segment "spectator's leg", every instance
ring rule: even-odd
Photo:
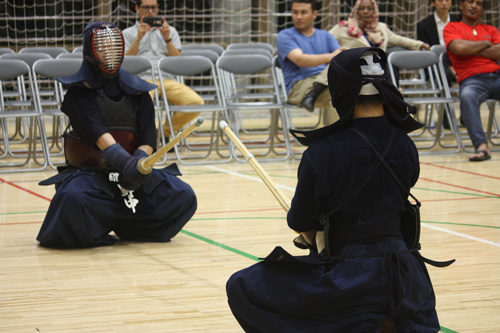
[[[204,101],[199,94],[198,94],[189,87],[174,80],[167,80],[163,80],[168,101],[175,105],[203,105]],[[175,112],[171,119],[175,135],[183,126],[194,119],[200,114],[199,112],[191,113],[187,113]],[[164,127],[165,138],[166,137],[170,136],[170,129],[165,122]]]
[[[174,105],[203,105],[204,101],[200,95],[187,86],[174,80],[164,79],[163,82],[167,96],[167,100]],[[175,133],[180,130],[183,126],[197,117],[201,113],[197,112],[191,113],[176,112],[172,117],[172,124]],[[170,129],[168,124],[166,121],[163,125],[164,132],[167,139],[170,135]],[[160,88],[158,91],[160,99],[162,96],[162,92]],[[154,98],[154,91],[150,91],[151,98]],[[160,86],[159,81],[156,85]],[[152,82],[150,79],[148,82]]]
[[[320,101],[324,100],[325,98],[329,100],[330,96],[328,89],[326,89],[328,86],[328,65],[322,72],[314,76],[295,82],[289,93],[288,99],[288,103],[298,105],[307,109],[309,111],[313,113],[314,107],[325,107],[327,106],[315,105]]]
[[[462,118],[463,118],[470,138],[476,151],[483,150],[489,152],[487,145],[487,139],[482,124],[480,112],[480,105],[489,98],[490,92],[490,84],[486,74],[480,74],[469,78],[462,81],[460,87],[460,106]],[[479,157],[484,155],[484,153],[476,153],[470,157],[472,158]]]
[[[309,77],[299,81],[294,82],[293,86],[288,95],[288,97],[287,101],[289,104],[298,105],[307,92],[311,90],[313,87],[314,80],[313,77]]]

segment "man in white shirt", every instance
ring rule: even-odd
[[[431,0],[431,4],[435,7],[435,12],[431,15],[417,23],[417,39],[423,41],[431,46],[436,45],[444,45],[443,30],[447,23],[452,22],[458,22],[459,18],[449,14],[452,2],[451,0]],[[447,68],[447,78],[449,83],[456,81],[456,72],[451,68]]]
[[[168,24],[162,17],[161,19],[163,23],[161,27],[153,27],[144,22],[144,17],[157,17],[159,10],[159,6],[157,0],[137,0],[135,8],[139,16],[139,20],[132,26],[122,31],[125,43],[125,55],[138,55],[143,56],[151,60],[155,66],[160,59],[165,56],[180,56],[181,48],[181,43],[179,35],[176,29]],[[197,93],[187,86],[176,81],[172,75],[163,80],[168,101],[176,105],[198,105],[205,104],[203,100]],[[179,112],[172,115],[172,126],[175,133],[179,130],[187,123],[197,117],[200,113],[185,113]],[[172,134],[169,126],[166,121],[163,127],[166,139]],[[151,78],[147,74],[141,77],[152,83]],[[159,81],[155,83],[159,86]],[[161,97],[161,91],[159,93]]]
[[[443,31],[446,25],[450,22],[458,22],[459,18],[449,14],[450,9],[452,4],[452,0],[431,0],[431,4],[435,7],[435,12],[417,23],[417,39],[423,41],[431,46],[436,45],[445,45],[443,37]],[[445,70],[448,83],[451,84],[456,81],[456,71],[451,67],[447,67]],[[450,128],[448,117],[445,117],[443,122],[444,128]]]

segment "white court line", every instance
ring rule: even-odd
[[[244,178],[259,182],[264,183],[260,177],[255,177],[249,176],[236,172],[230,171],[220,168],[210,165],[206,165],[205,167],[218,171],[226,173]],[[295,192],[295,188],[290,187],[278,184],[275,186]]]
[[[486,240],[476,237],[461,233],[449,230],[439,227],[425,223],[421,223],[422,226],[436,230],[447,233],[457,236],[484,243],[495,246],[500,247],[500,243]]]
[[[490,241],[486,240],[480,238],[449,230],[432,225],[427,224],[425,223],[421,223],[422,226],[443,232],[451,234],[457,236],[484,243],[495,246],[500,247],[500,243]],[[257,177],[248,176],[237,172],[230,171],[210,165],[205,166],[206,167],[218,171],[226,173],[244,178],[251,180],[256,181],[263,183],[261,179]],[[295,191],[295,189],[287,186],[276,184],[276,186],[288,190]]]

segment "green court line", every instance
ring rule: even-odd
[[[427,221],[421,221],[422,223],[437,224],[458,225],[456,226],[469,226],[476,227],[487,228],[500,229],[500,227],[496,226],[477,225],[471,224],[447,222],[443,222]]]
[[[242,251],[236,249],[214,241],[207,238],[188,231],[183,229],[180,232],[198,239],[210,244],[217,246],[221,248],[243,256],[256,261],[260,262],[261,260],[254,256]],[[441,331],[444,333],[459,333],[457,332],[444,327],[440,326]]]
[[[254,256],[242,251],[236,249],[225,245],[214,241],[199,235],[195,234],[184,229],[183,228],[180,232],[213,245],[217,246],[221,248],[232,252],[243,256],[256,261],[259,262],[261,261],[258,257]]]
[[[11,215],[28,214],[34,214],[43,213],[47,213],[47,211],[34,211],[32,212],[12,212],[4,213],[0,213],[0,215]]]
[[[439,192],[455,194],[467,195],[474,196],[491,198],[500,199],[500,197],[496,196],[487,195],[474,193],[465,192],[461,192],[442,190],[431,189],[425,188],[421,188],[415,187],[411,189],[413,189],[426,191]]]

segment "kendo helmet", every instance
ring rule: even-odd
[[[384,101],[384,112],[391,124],[402,129],[408,133],[425,126],[410,116],[415,113],[417,108],[405,102],[403,96],[390,80],[387,69],[387,55],[381,48],[355,48],[343,51],[336,56],[332,58],[328,71],[328,83],[333,105],[341,118],[333,124],[314,130],[303,130],[289,129],[293,136],[302,144],[307,146],[334,133],[348,128],[353,118],[355,106],[359,95],[372,95],[379,94]]]
[[[117,75],[124,57],[124,41],[123,36],[119,28],[114,24],[110,22],[95,22],[88,25],[85,29],[83,35],[83,52],[85,59],[91,63],[105,76],[112,77]]]

